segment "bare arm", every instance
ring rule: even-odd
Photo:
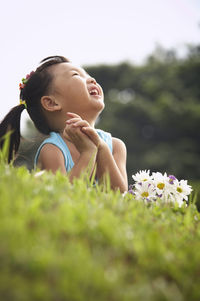
[[[80,177],[83,172],[88,172],[90,178],[94,169],[95,161],[96,163],[97,148],[96,146],[86,134],[82,132],[80,127],[76,128],[77,127],[73,127],[73,124],[67,124],[65,128],[63,133],[64,137],[67,137],[73,143],[80,154],[78,161],[75,163],[69,174],[70,180],[72,183],[74,178],[76,178]]]
[[[38,162],[38,166],[42,169],[51,171],[55,174],[59,169],[63,174],[67,174],[63,153],[61,152],[59,148],[52,144],[45,144],[41,150]],[[74,178],[76,178],[80,177],[82,172],[86,171],[89,173],[89,177],[90,177],[94,168],[94,165],[96,161],[96,152],[95,149],[92,153],[92,151],[81,153],[79,158],[78,160],[69,173],[70,182],[72,183]]]
[[[38,165],[41,169],[46,170],[52,171],[54,173],[59,170],[64,174],[66,174],[65,164],[63,155],[59,148],[52,144],[50,144],[48,143],[43,146],[40,152],[40,154],[38,160]]]
[[[88,136],[81,132],[80,128],[72,128],[68,125],[65,129],[64,132],[66,131],[72,142],[73,142],[80,154],[78,159],[69,173],[70,182],[73,182],[73,179],[80,177],[83,172],[86,171],[89,173],[89,177],[91,176],[93,171],[96,160],[97,149],[96,145],[92,142]],[[54,173],[59,170],[64,174],[67,174],[66,170],[65,165],[63,153],[61,151],[58,147],[52,144],[45,144],[41,150],[38,163],[42,169],[50,170]]]
[[[113,154],[111,153],[109,148],[107,144],[103,141],[99,147],[97,157],[97,175],[99,179],[102,179],[105,174],[108,173],[110,177],[111,187],[113,189],[118,189],[118,187],[122,193],[128,189],[128,185],[126,167],[126,159],[127,155],[126,148],[125,144],[119,139],[115,138],[111,138],[113,139]]]
[[[91,139],[98,149],[97,158],[97,176],[101,183],[106,172],[110,176],[111,186],[112,189],[118,189],[118,187],[122,193],[128,189],[128,185],[126,167],[126,161],[127,153],[125,144],[121,140],[116,138],[112,138],[113,148],[113,154],[111,153],[109,148],[107,144],[102,140],[96,132],[95,129],[90,126],[86,121],[81,119],[77,114],[71,113],[70,114],[73,118],[66,122],[72,125],[72,127],[77,128],[81,128],[82,133],[83,132]]]

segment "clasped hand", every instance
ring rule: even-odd
[[[103,140],[101,139],[97,133],[94,128],[92,128],[90,124],[85,120],[84,120],[78,115],[74,113],[67,113],[67,116],[70,117],[66,122],[66,125],[63,132],[64,137],[72,142],[80,153],[88,151],[93,151],[93,150],[98,148],[103,144]]]

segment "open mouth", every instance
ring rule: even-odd
[[[89,91],[90,95],[99,95],[99,91],[95,88],[96,89],[91,89],[93,90]]]
[[[96,96],[101,97],[101,93],[100,88],[96,85],[91,85],[88,89],[89,94],[93,96]]]

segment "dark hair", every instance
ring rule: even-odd
[[[50,133],[52,130],[49,126],[43,113],[40,100],[42,96],[46,95],[50,90],[50,86],[52,82],[53,78],[52,72],[50,72],[50,66],[61,63],[66,62],[70,62],[68,59],[62,56],[49,56],[40,62],[41,65],[33,72],[23,88],[21,89],[20,96],[20,100],[25,100],[27,108],[28,113],[34,124],[37,129],[42,133],[46,135]],[[8,163],[12,160],[14,155],[17,153],[19,147],[21,135],[20,132],[20,124],[21,114],[25,107],[25,104],[21,104],[11,109],[11,110],[5,117],[0,124],[0,148],[2,150],[5,139],[2,138],[6,133],[10,131],[10,144],[8,158]]]

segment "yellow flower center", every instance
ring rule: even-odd
[[[147,181],[147,179],[143,179],[143,181]]]
[[[180,193],[184,191],[183,190],[181,187],[177,187],[177,191]]]
[[[143,197],[148,197],[149,195],[149,193],[148,192],[144,192],[140,195]]]
[[[158,183],[157,186],[161,191],[165,186],[165,184],[163,183]]]

